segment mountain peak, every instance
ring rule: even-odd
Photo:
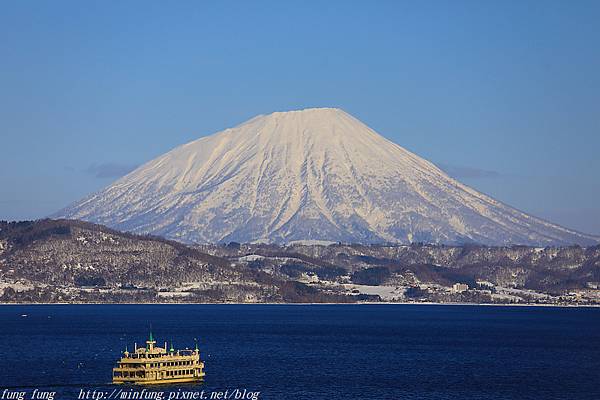
[[[60,212],[58,216],[86,220],[137,233],[149,233],[189,242],[265,241],[282,243],[300,240],[314,240],[371,243],[392,242],[396,243],[425,242],[453,244],[471,242],[496,245],[515,244],[596,244],[599,238],[573,231],[522,213],[456,181],[432,164],[386,139],[352,116],[337,108],[314,108],[303,110],[280,112],[254,118],[244,123],[176,148],[145,164],[106,188]]]
[[[293,142],[295,149],[299,150],[298,146],[317,145],[326,146],[321,142],[326,141],[335,147],[339,144],[337,140],[341,137],[345,137],[349,141],[353,135],[377,135],[358,120],[339,108],[308,108],[306,109],[274,112],[269,114],[257,116],[231,129],[216,133],[210,137],[216,137],[227,131],[231,136],[237,134],[242,142],[246,136],[251,141],[256,136],[265,141],[272,141],[291,140],[291,138],[300,138],[303,143]]]
[[[314,107],[312,108],[308,108],[296,110],[282,111],[274,112],[268,115],[272,115],[303,114],[325,114],[346,113],[342,109],[338,108],[330,107]]]
[[[262,116],[263,119],[273,119],[275,120],[293,124],[308,125],[321,122],[322,123],[331,123],[345,116],[349,118],[349,114],[338,108],[307,108],[305,109],[275,112]]]

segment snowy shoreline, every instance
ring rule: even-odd
[[[529,303],[513,304],[479,303],[447,303],[425,302],[367,302],[345,303],[332,303],[328,302],[322,303],[291,303],[275,302],[253,303],[244,302],[196,303],[182,302],[178,303],[168,302],[144,303],[82,303],[75,302],[71,303],[57,302],[55,303],[0,303],[0,307],[5,306],[40,306],[61,305],[66,306],[105,305],[116,306],[125,305],[129,306],[134,305],[146,305],[150,306],[155,305],[162,305],[160,306],[170,305],[174,306],[181,305],[193,306],[194,305],[246,305],[251,306],[255,305],[286,306],[290,305],[297,306],[311,306],[328,305],[351,306],[393,305],[408,305],[431,306],[464,306],[519,307],[544,307],[567,308],[600,308],[599,304],[541,304]]]

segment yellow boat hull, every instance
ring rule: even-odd
[[[169,379],[149,380],[141,379],[137,380],[127,379],[114,379],[112,384],[121,384],[144,385],[153,385],[166,384],[189,383],[199,383],[204,380],[204,376],[200,377],[185,377]]]

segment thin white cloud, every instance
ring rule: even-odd
[[[437,163],[438,167],[444,171],[449,175],[454,178],[459,179],[469,178],[476,179],[483,179],[498,178],[502,174],[496,171],[477,168],[475,167]]]
[[[100,179],[105,178],[117,178],[125,175],[132,171],[138,167],[138,165],[132,164],[110,163],[105,163],[97,164],[95,163],[86,168],[85,172],[95,177]]]

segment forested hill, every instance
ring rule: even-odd
[[[466,246],[460,247],[412,244],[407,246],[361,245],[342,244],[322,245],[297,244],[285,246],[241,244],[190,246],[156,237],[134,235],[109,229],[102,226],[74,220],[40,220],[20,222],[0,222],[0,301],[5,302],[344,302],[371,301],[422,301],[445,302],[591,304],[600,302],[600,246],[555,248]],[[466,284],[468,289],[452,287],[458,283]]]

